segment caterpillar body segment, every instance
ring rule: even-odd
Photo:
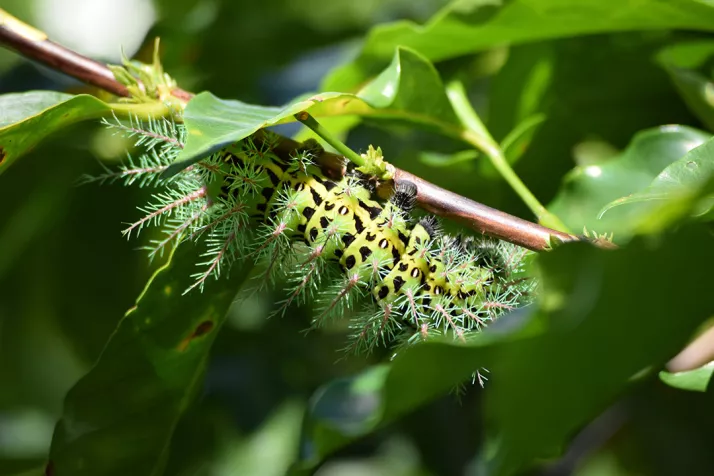
[[[443,235],[433,216],[415,220],[411,213],[416,197],[416,186],[399,182],[390,201],[376,200],[369,179],[351,168],[342,179],[327,178],[311,160],[314,145],[309,142],[289,156],[278,152],[264,139],[259,146],[249,137],[200,162],[162,183],[167,189],[152,209],[151,222],[163,226],[168,238],[157,243],[159,248],[173,242],[204,236],[207,249],[203,272],[196,274],[196,287],[203,288],[208,277],[219,277],[235,260],[248,258],[267,262],[266,282],[280,275],[286,284],[286,298],[279,303],[279,313],[292,304],[317,301],[315,326],[334,316],[351,318],[352,351],[369,351],[377,345],[390,345],[400,338],[408,342],[446,333],[463,340],[470,331],[477,331],[495,317],[527,302],[534,283],[527,279],[515,279],[527,250],[483,237],[468,238]],[[121,173],[136,175],[136,171],[124,168]],[[166,144],[177,144],[175,137]]]

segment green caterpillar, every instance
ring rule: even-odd
[[[379,343],[390,344],[402,338],[407,342],[447,333],[461,339],[497,316],[527,302],[534,283],[518,276],[527,250],[491,239],[454,237],[440,233],[435,217],[428,216],[417,220],[411,217],[417,191],[411,183],[400,183],[388,202],[376,201],[371,179],[348,166],[344,178],[330,179],[313,162],[316,144],[308,143],[288,154],[279,150],[271,134],[262,132],[258,141],[252,136],[207,158],[165,181],[159,176],[183,146],[184,127],[164,121],[145,124],[111,125],[139,138],[138,142],[147,149],[136,164],[131,162],[118,173],[97,177],[102,180],[123,177],[127,182],[165,186],[165,191],[154,196],[156,201],[144,210],[146,216],[125,230],[126,235],[149,224],[162,226],[167,238],[154,241],[151,251],[154,255],[173,242],[204,237],[207,245],[205,271],[196,274],[194,287],[203,288],[209,276],[217,277],[236,260],[249,258],[266,263],[266,282],[282,275],[288,284],[287,297],[276,312],[284,311],[292,302],[320,302],[314,322],[320,325],[328,316],[352,313],[353,351],[367,351]]]

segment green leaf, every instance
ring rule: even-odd
[[[165,108],[162,104],[151,105],[108,104],[90,95],[72,95],[49,91],[31,91],[29,92],[8,94],[0,96],[0,174],[21,156],[30,151],[42,140],[51,134],[74,123],[104,116],[112,112],[160,115]]]
[[[600,216],[604,215],[614,208],[637,203],[642,206],[630,207],[624,217],[619,217],[620,221],[627,220],[632,228],[645,227],[651,230],[656,222],[656,227],[661,229],[667,227],[671,221],[681,219],[681,214],[693,212],[698,215],[706,213],[711,207],[711,203],[707,200],[705,209],[693,206],[691,202],[699,200],[714,175],[714,138],[690,151],[680,159],[667,166],[648,186],[641,190],[613,201],[603,207]],[[664,210],[673,206],[680,211],[670,210],[665,214]]]
[[[12,163],[39,143],[44,138],[63,127],[86,119],[98,117],[107,113],[110,109],[107,104],[91,96],[86,95],[74,96],[62,93],[47,91],[32,91],[24,93],[14,93],[0,96],[0,173],[7,169]]]
[[[542,117],[547,103],[549,89],[555,79],[556,69],[558,61],[558,49],[555,41],[516,46],[509,48],[506,62],[493,77],[493,83],[489,90],[489,103],[488,122],[489,128],[496,138],[505,143],[507,137],[523,123],[534,117]]]
[[[279,406],[257,430],[241,441],[232,440],[224,451],[225,455],[221,455],[215,465],[217,467],[216,474],[235,474],[275,476],[282,476],[296,458],[302,419],[304,412],[304,404],[294,401],[287,401]]]
[[[184,117],[188,132],[187,145],[167,173],[172,174],[210,154],[244,138],[262,128],[294,120],[293,115],[301,111],[308,111],[317,118],[351,115],[413,122],[444,131],[452,135],[459,135],[460,126],[447,98],[440,77],[432,65],[418,54],[407,49],[398,49],[394,56],[392,64],[356,94],[340,93],[324,93],[297,100],[281,108],[257,106],[233,100],[222,100],[207,92],[200,93],[187,104]]]
[[[632,231],[632,224],[614,215],[607,214],[598,219],[599,212],[607,203],[648,186],[663,169],[709,139],[710,135],[692,128],[681,126],[664,126],[644,131],[636,135],[623,153],[602,163],[576,167],[566,176],[558,194],[548,208],[560,217],[571,229],[578,230],[585,228],[601,233],[614,231],[616,238],[629,236]]]
[[[401,351],[390,365],[376,367],[352,378],[335,381],[316,394],[306,422],[305,453],[300,469],[312,467],[335,450],[415,409],[468,379],[474,371],[484,368],[490,370],[485,388],[489,412],[499,443],[491,463],[493,474],[503,474],[529,465],[539,458],[555,455],[573,432],[604,410],[617,395],[629,386],[631,377],[649,366],[657,367],[673,356],[693,332],[714,310],[712,303],[701,299],[672,300],[672,294],[697,296],[708,289],[707,270],[701,267],[693,273],[688,264],[709,252],[711,240],[704,231],[689,229],[668,238],[657,250],[641,239],[616,252],[601,250],[583,243],[565,245],[539,257],[542,271],[540,304],[503,316],[466,344],[451,342],[426,342]],[[662,275],[683,277],[674,281],[661,279]]]
[[[680,43],[663,49],[657,59],[667,72],[675,86],[690,109],[709,129],[714,131],[714,84],[705,74],[711,73],[704,70],[714,55],[714,40],[700,40]]]
[[[714,311],[714,302],[696,298],[707,292],[709,270],[703,266],[693,267],[689,264],[710,255],[711,237],[701,228],[689,227],[669,236],[658,249],[644,238],[635,239],[626,249],[613,252],[599,250],[583,244],[562,246],[554,252],[540,256],[546,302],[550,303],[549,310],[542,309],[549,331],[540,336],[502,346],[494,356],[491,371],[493,385],[488,394],[487,407],[492,418],[498,445],[493,462],[503,474],[532,463],[536,459],[552,456],[560,452],[568,438],[583,425],[603,411],[620,394],[630,386],[634,377],[647,368],[657,369],[678,352],[694,332]],[[662,278],[675,275],[677,279]]]
[[[659,374],[660,379],[669,386],[680,389],[701,392],[706,392],[714,372],[714,361],[695,370],[671,373],[663,370]]]
[[[26,470],[25,471],[8,473],[7,472],[8,476],[46,476],[47,474],[45,471],[45,466],[40,466],[32,469]]]
[[[423,163],[433,167],[448,167],[465,162],[469,162],[475,160],[481,156],[479,152],[473,149],[469,149],[451,154],[438,153],[440,152],[427,151],[421,152],[418,159]]]
[[[546,119],[545,114],[536,114],[525,119],[516,126],[503,140],[501,144],[502,149],[506,158],[510,164],[515,164],[525,151],[536,132]]]
[[[521,111],[546,114],[547,120],[541,124],[518,163],[517,172],[536,196],[550,201],[559,187],[564,175],[576,165],[584,165],[578,154],[583,143],[599,142],[622,151],[638,132],[665,124],[693,124],[693,118],[672,85],[665,71],[651,60],[670,41],[685,33],[621,33],[558,40],[511,47],[508,62],[493,80],[493,89],[489,94],[487,124],[499,141],[529,115]],[[512,210],[513,204],[495,202],[490,205]],[[543,85],[534,78],[551,78]],[[583,226],[572,225],[570,230],[581,231]],[[525,95],[532,84],[540,84],[532,89],[532,94]]]
[[[489,365],[492,349],[500,343],[533,335],[538,330],[529,326],[530,313],[525,309],[508,315],[465,344],[458,343],[448,340],[439,341],[435,340],[414,346],[399,353],[392,363],[372,367],[355,376],[336,380],[326,385],[315,393],[306,418],[302,457],[295,469],[305,470],[313,467],[330,454],[358,438],[376,430],[431,400],[453,389],[459,384],[469,379],[476,370]]]
[[[174,253],[169,262],[152,277],[136,304],[121,321],[94,367],[67,393],[63,414],[56,426],[50,453],[50,463],[56,474],[89,475],[123,475],[130,474],[161,475],[165,463],[170,440],[177,422],[203,384],[202,379],[210,348],[240,285],[246,278],[252,264],[234,267],[229,278],[210,283],[210,292],[180,295],[191,283],[199,253],[196,247],[182,246]]]
[[[391,369],[390,365],[383,364],[370,368],[355,376],[337,379],[323,386],[314,394],[306,414],[303,449],[299,462],[294,465],[292,472],[297,473],[314,467],[328,455],[347,444],[352,440],[368,433],[380,422],[380,416],[383,410],[382,388]]]
[[[677,2],[664,2],[657,0],[582,0],[575,4],[570,0],[454,0],[422,26],[408,20],[375,26],[368,35],[357,58],[351,62],[334,70],[323,83],[323,89],[347,91],[353,90],[383,68],[397,46],[413,48],[434,62],[460,56],[498,46],[580,35],[619,31],[634,31],[676,28],[711,31],[714,27],[714,7],[698,0],[685,0]]]

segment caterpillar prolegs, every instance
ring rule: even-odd
[[[155,202],[143,210],[147,215],[124,231],[127,235],[150,224],[162,227],[165,237],[152,243],[152,255],[176,241],[204,239],[207,248],[203,270],[195,275],[196,282],[186,291],[204,287],[209,277],[218,277],[240,258],[266,263],[265,282],[282,275],[287,283],[286,296],[275,312],[284,311],[291,303],[319,302],[314,321],[317,326],[330,316],[351,315],[353,332],[352,351],[367,351],[381,343],[388,345],[448,333],[461,340],[501,314],[525,303],[534,284],[529,280],[518,277],[527,250],[484,237],[454,237],[441,233],[435,217],[414,218],[412,213],[417,191],[411,183],[399,183],[388,201],[377,200],[372,180],[348,165],[344,178],[328,178],[313,161],[317,144],[310,142],[288,153],[278,150],[273,136],[265,132],[232,145],[166,180],[159,177],[183,146],[184,127],[168,122],[134,123],[128,125],[108,124],[136,137],[147,152],[117,173],[100,176],[99,180],[123,178],[129,183],[160,186],[165,190],[154,195]]]

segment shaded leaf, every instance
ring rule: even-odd
[[[304,410],[304,405],[295,401],[287,401],[277,408],[265,423],[261,427],[244,439],[231,441],[224,450],[224,455],[215,463],[216,473],[228,475],[235,474],[275,476],[283,476],[296,456],[300,434],[300,427]]]
[[[681,372],[671,373],[663,370],[659,374],[660,379],[669,386],[684,390],[703,392],[707,391],[714,369],[714,361],[697,369]]]
[[[489,89],[488,125],[492,135],[503,143],[507,143],[507,137],[524,124],[536,117],[543,117],[543,113],[548,102],[548,91],[553,84],[558,57],[558,49],[555,41],[527,44],[509,48],[507,60],[503,66],[493,77],[493,83]]]
[[[57,474],[87,475],[162,474],[172,433],[179,419],[202,386],[202,377],[211,346],[238,289],[252,265],[235,266],[229,279],[222,279],[210,285],[210,293],[192,292],[184,296],[180,295],[191,283],[198,252],[196,247],[183,246],[175,252],[169,262],[152,277],[137,303],[120,322],[96,364],[67,394],[63,414],[56,426],[50,453],[50,463]]]
[[[477,159],[481,154],[477,151],[472,149],[458,152],[451,154],[447,154],[430,151],[425,151],[420,154],[419,160],[423,163],[433,167],[446,167],[465,162],[469,162]]]
[[[492,347],[509,340],[522,338],[538,331],[530,325],[531,313],[525,309],[505,316],[464,345],[448,340],[433,340],[414,346],[397,355],[393,362],[372,367],[355,376],[336,380],[326,385],[315,393],[307,415],[303,440],[301,460],[294,469],[306,470],[320,463],[324,458],[338,449],[413,410],[419,406],[453,389],[459,384],[470,378],[475,371],[489,364]]]
[[[184,118],[188,131],[187,145],[167,173],[174,173],[202,158],[248,136],[261,128],[294,120],[293,115],[301,111],[308,111],[317,118],[350,115],[364,116],[408,121],[443,130],[454,135],[458,134],[460,126],[447,98],[439,75],[431,64],[418,54],[406,49],[398,49],[391,65],[357,94],[339,93],[324,93],[297,100],[281,108],[257,106],[233,100],[222,100],[205,91],[191,100],[186,108]]]
[[[565,246],[540,257],[544,289],[553,309],[546,313],[549,332],[529,340],[518,341],[498,349],[491,372],[493,386],[488,396],[488,406],[498,447],[493,461],[505,474],[531,463],[536,459],[558,454],[567,439],[582,425],[605,409],[632,381],[633,376],[650,367],[658,368],[671,358],[714,310],[714,303],[700,299],[672,299],[672,296],[695,296],[705,291],[708,271],[702,267],[694,270],[689,264],[707,253],[712,241],[702,229],[689,228],[669,237],[657,250],[643,238],[635,240],[625,249],[614,252],[602,251],[586,245]],[[662,276],[678,276],[675,281]],[[626,288],[627,298],[621,299]]]
[[[383,405],[382,391],[387,377],[391,369],[389,365],[383,364],[369,368],[356,376],[337,379],[325,385],[314,394],[307,412],[300,458],[299,462],[292,469],[293,475],[318,465],[327,456],[355,439],[372,431],[380,421]]]
[[[523,154],[527,148],[532,138],[546,119],[545,114],[536,114],[525,119],[516,126],[502,141],[501,147],[506,158],[510,164],[515,164]]]
[[[714,130],[714,83],[705,75],[709,72],[701,71],[707,66],[714,55],[714,40],[701,40],[680,43],[666,48],[658,55],[658,61],[667,72],[686,103],[691,110],[710,130]]]
[[[501,140],[526,117],[521,115],[522,109],[544,114],[548,118],[540,126],[517,164],[516,171],[534,194],[548,203],[552,200],[564,177],[573,167],[574,152],[585,142],[595,141],[609,144],[614,148],[624,150],[638,132],[666,124],[691,124],[694,119],[673,87],[665,71],[650,59],[680,33],[620,33],[550,41],[545,44],[520,45],[512,47],[508,62],[494,79],[494,95],[489,95],[489,127],[494,129],[494,136]],[[527,90],[518,89],[539,81],[525,79],[542,77],[549,78],[542,93],[525,95]],[[509,209],[509,205],[495,203],[496,207]],[[581,231],[581,226],[570,226],[570,230]]]
[[[629,386],[631,377],[648,366],[657,367],[671,358],[692,333],[714,310],[714,305],[706,300],[688,300],[685,304],[669,298],[674,293],[704,293],[707,288],[707,269],[691,271],[688,263],[710,250],[710,238],[701,230],[687,230],[669,238],[659,249],[653,249],[643,238],[616,252],[601,250],[585,244],[568,244],[540,257],[542,272],[540,306],[505,315],[468,343],[430,342],[414,346],[399,354],[389,366],[374,368],[350,380],[334,382],[316,398],[308,418],[303,467],[310,467],[338,448],[380,427],[444,393],[484,366],[490,371],[485,390],[497,445],[491,464],[494,474],[506,474],[529,465],[539,458],[556,455],[571,434],[609,405],[613,398]],[[683,276],[675,282],[661,279],[662,275]],[[355,391],[360,384],[366,384],[367,392]],[[622,289],[628,289],[627,300],[621,300]]]
[[[410,21],[399,21],[375,27],[369,33],[359,54],[355,60],[334,70],[325,80],[322,89],[348,91],[355,89],[384,66],[397,46],[413,48],[434,62],[506,44],[515,44],[547,39],[605,32],[678,28],[711,31],[714,27],[714,7],[695,0],[686,0],[678,2],[664,2],[656,0],[582,0],[575,4],[569,0],[454,0],[423,26]]]

